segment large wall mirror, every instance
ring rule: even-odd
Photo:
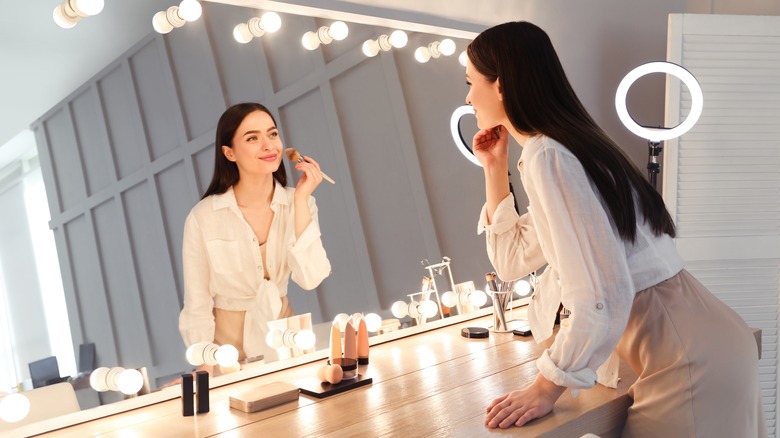
[[[227,106],[244,101],[262,102],[277,116],[284,143],[316,159],[337,184],[324,183],[315,191],[324,244],[334,269],[316,291],[303,291],[292,283],[288,294],[295,314],[311,313],[314,323],[329,323],[337,313],[373,312],[389,318],[391,304],[420,289],[421,278],[428,273],[420,263],[450,257],[454,282],[479,281],[490,268],[482,236],[476,235],[476,222],[484,197],[481,170],[463,157],[454,145],[449,130],[451,111],[463,104],[467,88],[458,56],[479,29],[470,24],[425,17],[419,22],[403,22],[354,13],[347,14],[274,2],[203,2],[203,18],[163,35],[151,33],[33,124],[47,191],[74,346],[94,342],[96,366],[145,367],[152,391],[188,369],[177,324],[183,297],[181,243],[184,218],[203,193],[213,170],[213,143],[217,118]],[[278,10],[282,19],[281,29],[240,45],[233,37],[233,27],[268,10]],[[331,24],[336,18],[348,22],[349,37],[310,51],[301,47],[302,34]],[[407,31],[408,45],[369,57],[360,50],[364,42],[398,29]],[[446,37],[456,42],[456,53],[420,63],[414,58],[414,50]],[[124,398],[117,393],[101,393],[94,416],[118,411],[104,405]],[[121,402],[131,408],[166,397],[154,393]],[[449,290],[449,278],[437,278],[439,289]],[[477,131],[474,122],[463,120],[465,131]],[[294,185],[297,173],[286,163]],[[265,368],[270,371],[286,365],[279,362]],[[243,377],[264,372],[261,366]],[[241,371],[225,382],[242,378]]]

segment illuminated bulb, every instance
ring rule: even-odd
[[[206,341],[193,344],[186,349],[185,356],[186,360],[192,365],[199,366],[204,364],[204,359],[203,352],[206,347],[211,343],[209,342]]]
[[[418,309],[423,316],[427,318],[430,318],[436,315],[438,311],[438,306],[435,301],[429,300],[425,300],[420,302]]]
[[[405,47],[408,42],[408,36],[404,31],[400,30],[395,30],[397,31],[392,32],[389,38],[389,41],[392,46],[396,48],[401,48]]]
[[[218,364],[223,367],[229,367],[234,365],[238,361],[239,353],[236,347],[232,345],[228,344],[224,344],[218,348],[215,354],[215,358]]]
[[[348,26],[342,21],[337,21],[332,23],[329,29],[329,32],[333,39],[339,41],[344,40],[348,35]]]
[[[274,12],[266,12],[261,16],[260,21],[261,26],[266,32],[273,33],[279,30],[282,24],[280,16]]]
[[[307,329],[303,329],[298,331],[288,329],[284,331],[277,329],[270,331],[266,336],[266,343],[273,348],[289,348],[296,347],[305,350],[313,348],[316,342],[316,337],[312,331]]]
[[[106,377],[110,369],[106,367],[100,367],[92,371],[90,375],[90,385],[95,391],[102,392],[110,390],[107,383]]]
[[[341,314],[337,314],[333,321],[334,324],[338,324],[339,328],[339,330],[343,332],[345,328],[346,324],[349,320],[350,316],[344,313],[339,313]]]
[[[26,417],[30,410],[30,403],[28,398],[22,394],[16,393],[12,393],[0,399],[0,419],[8,423],[14,423],[20,421]]]
[[[431,53],[429,49],[426,47],[418,47],[415,51],[414,55],[416,60],[421,63],[425,63],[429,61],[431,57]]]
[[[312,330],[304,329],[297,332],[293,338],[295,345],[299,348],[303,350],[307,350],[313,348],[316,342],[316,337]]]
[[[268,332],[266,336],[266,344],[273,348],[280,348],[284,345],[283,336],[284,333],[280,330],[276,329]]]
[[[453,54],[456,49],[456,45],[454,41],[448,38],[444,39],[440,42],[438,47],[441,54],[445,56],[449,56]]]
[[[465,67],[467,66],[468,57],[466,51],[462,51],[458,57],[458,60],[461,65]]]
[[[409,315],[409,305],[403,301],[396,301],[391,307],[391,313],[397,318],[402,318]]]
[[[374,313],[367,313],[364,318],[366,325],[367,331],[372,332],[377,332],[381,327],[382,322],[382,318],[378,314]]]
[[[234,27],[233,32],[233,36],[236,41],[243,44],[247,44],[252,40],[253,36],[250,31],[247,23],[240,23]]]
[[[368,57],[374,57],[379,53],[380,49],[379,45],[377,41],[372,39],[369,39],[363,43],[362,48],[362,52]]]
[[[135,369],[125,369],[116,376],[116,385],[119,391],[127,395],[137,394],[143,386],[143,378],[140,372]]]
[[[104,6],[104,0],[70,0],[70,3],[77,14],[81,16],[91,16],[99,14],[103,10]]]
[[[182,0],[179,6],[179,14],[185,21],[190,22],[195,21],[201,17],[202,13],[202,9],[201,5],[198,0]]]
[[[474,290],[469,296],[469,300],[471,304],[477,307],[483,306],[487,301],[487,295],[484,291],[480,290]]]
[[[515,283],[514,290],[519,296],[524,297],[530,294],[531,290],[531,284],[524,280],[520,280]]]
[[[153,17],[152,23],[155,31],[161,34],[166,34],[170,32],[174,27],[168,22],[166,15],[166,11],[158,11]]]
[[[302,37],[301,42],[304,48],[308,50],[314,50],[318,48],[320,44],[320,41],[316,33],[311,31],[307,31]]]
[[[453,307],[457,306],[458,302],[458,296],[455,292],[451,291],[447,291],[442,294],[441,299],[443,305],[449,307]]]
[[[58,26],[66,29],[71,28],[77,24],[80,21],[81,17],[68,15],[63,8],[64,6],[63,4],[59,4],[53,11],[53,19]]]
[[[420,303],[413,300],[409,303],[408,308],[408,315],[412,318],[417,318],[421,316],[420,305]]]

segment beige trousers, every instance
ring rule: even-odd
[[[640,377],[628,391],[633,401],[623,433],[623,437],[664,437],[742,438],[767,436],[759,385],[757,345],[751,330],[740,316],[711,293],[688,272],[684,270],[671,278],[639,293],[635,297],[626,330],[616,350]]]
[[[233,311],[215,308],[214,307],[213,312],[215,320],[215,326],[214,343],[218,345],[230,344],[236,347],[239,353],[239,360],[245,359],[246,355],[243,349],[243,339],[245,311]],[[287,296],[281,297],[282,305],[278,319],[286,318],[294,315]]]

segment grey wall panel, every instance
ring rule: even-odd
[[[129,62],[134,86],[137,91],[138,103],[151,155],[152,160],[159,158],[179,145],[175,124],[171,123],[171,117],[178,112],[178,107],[170,98],[175,95],[169,91],[166,81],[165,68],[160,62],[163,56],[158,40],[150,38],[140,49],[129,58]]]
[[[198,192],[198,201],[205,191],[211,180],[214,170],[215,146],[212,144],[207,147],[203,148],[192,156],[193,164],[197,180]],[[190,207],[194,206],[195,202]]]
[[[174,271],[175,288],[179,301],[179,307],[183,306],[182,261],[181,253],[184,221],[189,210],[197,200],[181,194],[187,193],[194,182],[187,178],[183,162],[179,162],[174,165],[158,173],[156,178],[165,232],[166,241]]]
[[[45,120],[44,124],[55,181],[58,188],[60,204],[57,209],[52,209],[52,214],[56,214],[69,208],[85,197],[86,191],[83,176],[83,170],[72,121],[67,105],[63,105],[60,110],[54,112]]]
[[[264,42],[266,49],[265,53],[268,65],[271,70],[271,77],[274,91],[278,91],[297,82],[315,69],[316,63],[322,59],[322,55],[319,50],[312,51],[306,50],[301,44],[301,37],[308,31],[317,29],[314,19],[308,17],[285,15],[283,24],[285,31],[273,36],[273,45],[270,41]]]
[[[107,146],[101,108],[97,107],[98,99],[94,88],[85,88],[83,93],[75,97],[71,103],[73,122],[77,136],[80,153],[83,158],[85,172],[84,177],[88,195],[94,194],[114,181],[115,176],[113,168],[113,162],[110,155],[110,150]]]
[[[80,215],[63,226],[66,241],[68,245],[70,266],[61,267],[62,270],[70,269],[73,282],[74,291],[66,290],[66,294],[74,293],[78,304],[78,312],[80,316],[81,330],[86,341],[96,343],[96,366],[116,366],[118,357],[116,349],[114,327],[112,323],[113,316],[108,301],[101,269],[101,263],[95,243],[95,233],[93,232],[91,219],[84,215]]]
[[[182,351],[171,350],[171,346],[182,345],[178,330],[178,321],[177,317],[180,307],[172,266],[160,213],[160,205],[156,204],[156,194],[151,192],[157,189],[146,181],[129,189],[122,194],[122,200],[129,236],[139,295],[143,304],[145,320],[150,334],[148,340],[154,363],[161,362],[173,355],[180,356]]]
[[[215,122],[224,110],[225,104],[208,37],[204,27],[204,21],[198,20],[172,32],[165,39],[168,48],[167,52],[170,61],[180,105],[185,124],[188,141],[200,136],[215,126]]]
[[[103,104],[107,131],[117,170],[117,177],[121,179],[130,175],[148,163],[148,151],[143,128],[138,119],[137,101],[135,96],[129,71],[124,68],[124,64],[118,64],[114,69],[107,72],[97,81]]]
[[[112,316],[111,323],[115,332],[119,334],[116,338],[118,363],[127,368],[145,366],[151,363],[150,353],[144,342],[148,335],[143,316],[143,309],[139,295],[131,292],[137,288],[137,284],[128,242],[127,228],[120,209],[121,205],[114,198],[95,207],[92,212],[101,270],[105,280],[105,291]],[[122,334],[132,333],[132,336]]]

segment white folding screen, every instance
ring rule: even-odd
[[[678,227],[677,247],[687,263],[687,268],[720,298],[738,312],[750,326],[762,329],[762,358],[759,364],[763,401],[770,436],[775,436],[777,412],[777,356],[778,298],[780,294],[780,17],[672,14],[669,19],[667,59],[689,70],[700,82],[704,95],[704,109],[698,124],[682,137],[667,142],[664,152],[664,181],[663,194]],[[685,119],[691,104],[689,91],[675,79],[667,80],[666,126],[673,126]]]

